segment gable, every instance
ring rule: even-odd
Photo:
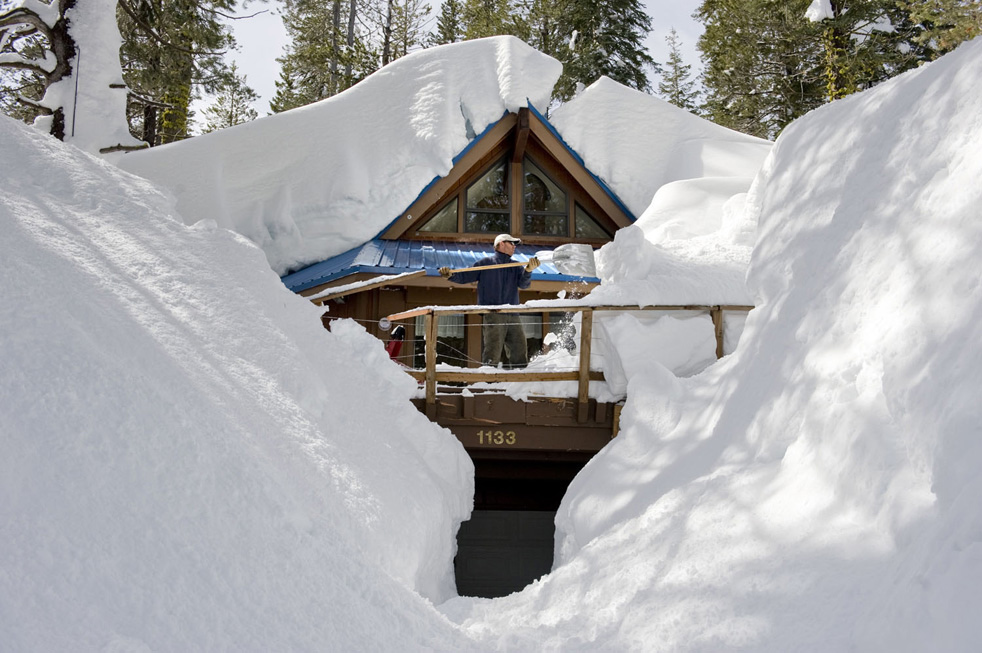
[[[569,148],[548,121],[531,106],[505,115],[480,135],[455,159],[453,168],[447,175],[433,180],[420,194],[377,238],[385,240],[431,240],[490,241],[498,233],[509,232],[529,243],[546,246],[576,241],[599,245],[611,240],[615,231],[634,222],[635,218],[609,188],[586,168],[578,155]],[[536,184],[553,200],[547,203],[535,200]]]

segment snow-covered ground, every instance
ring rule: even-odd
[[[497,600],[448,598],[454,526],[467,517],[472,487],[470,463],[451,435],[429,424],[407,401],[415,387],[386,358],[381,344],[350,323],[325,333],[314,306],[284,290],[258,247],[208,221],[185,227],[171,202],[149,184],[5,118],[0,118],[0,159],[4,175],[0,206],[0,445],[0,648],[18,651],[353,650],[982,651],[982,625],[976,616],[982,585],[982,406],[982,277],[978,263],[982,254],[982,153],[982,40],[921,69],[810,114],[783,133],[750,190],[696,229],[658,207],[688,205],[689,193],[669,193],[603,251],[606,293],[629,293],[675,281],[666,265],[640,265],[683,239],[707,251],[753,244],[746,294],[756,304],[736,352],[694,377],[678,379],[627,336],[616,345],[645,363],[624,368],[627,396],[620,435],[575,478],[557,517],[556,569],[523,592]],[[247,132],[249,125],[199,139],[202,145]]]

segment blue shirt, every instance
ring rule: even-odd
[[[518,289],[529,288],[532,274],[523,267],[516,266],[511,268],[502,268],[484,271],[477,270],[457,273],[450,276],[448,280],[455,283],[463,284],[478,281],[478,305],[516,305],[520,304]],[[514,262],[511,257],[501,252],[496,251],[494,255],[480,259],[475,263],[474,267]]]

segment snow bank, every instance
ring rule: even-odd
[[[602,78],[555,112],[551,120],[569,144],[582,155],[588,168],[601,177],[639,218],[634,226],[619,230],[614,241],[597,252],[597,268],[604,285],[595,292],[597,302],[656,304],[751,304],[744,282],[756,225],[743,224],[743,203],[752,181],[772,146],[770,142],[723,128],[664,101]]]
[[[283,288],[257,247],[207,220],[190,229],[179,222],[170,203],[148,184],[10,119],[0,116],[0,157],[5,176],[0,203],[0,361],[0,451],[0,630],[3,650],[360,650],[367,640],[380,650],[462,650],[469,645],[417,592],[437,602],[453,594],[452,562],[456,525],[470,513],[473,465],[450,433],[431,424],[408,401],[416,384],[387,359],[381,344],[352,322],[337,323],[332,334],[322,329],[317,308]]]
[[[550,120],[569,145],[582,156],[588,168],[605,181],[635,215],[642,215],[661,186],[672,182],[705,177],[743,177],[749,183],[772,146],[770,142],[722,127],[655,97],[629,88],[607,78],[601,78],[552,114]]]
[[[982,258],[982,157],[976,144],[982,141],[982,41],[976,40],[940,60],[869,91],[823,107],[790,126],[779,139],[748,202],[761,227],[749,278],[757,302],[737,352],[695,378],[679,380],[657,367],[630,376],[620,435],[574,480],[557,518],[560,535],[556,570],[524,592],[492,602],[456,598],[443,608],[470,633],[503,649],[697,651],[982,651],[982,625],[977,616],[982,578],[982,404],[982,280],[977,262]]]
[[[341,253],[372,238],[398,216],[435,177],[449,173],[454,158],[473,138],[505,113],[532,104],[545,107],[562,65],[512,37],[497,37],[423,50],[401,58],[338,96],[298,109],[178,143],[125,156],[120,166],[165,186],[177,197],[177,209],[190,224],[208,218],[249,238],[264,250],[274,271],[281,274]]]

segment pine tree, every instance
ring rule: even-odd
[[[704,0],[696,15],[707,27],[699,43],[704,63],[703,83],[708,92],[704,112],[719,124],[772,139],[787,123],[821,104],[873,86],[936,56],[921,37],[925,28],[912,20],[909,11],[896,0],[831,0],[830,16],[812,23],[805,16],[810,0]]]
[[[235,46],[231,32],[223,18],[235,10],[238,0],[119,0],[118,18],[123,42],[121,53],[124,79],[131,90],[129,110],[131,129],[134,135],[153,146],[189,137],[192,117],[191,101],[203,92],[212,93],[230,77],[223,53]]]
[[[589,85],[603,75],[627,86],[643,91],[650,91],[647,69],[659,70],[643,43],[650,31],[650,20],[640,0],[564,0],[556,14],[557,32],[567,40],[567,47],[558,46],[558,57],[565,67],[555,91],[556,98],[566,100],[573,96],[580,84]]]
[[[690,78],[691,66],[683,63],[680,48],[680,41],[676,31],[673,26],[665,40],[669,47],[669,57],[662,74],[662,80],[659,84],[658,91],[660,95],[673,104],[684,109],[695,112],[698,101],[698,93],[695,88],[697,83]]]
[[[515,34],[539,51],[558,59],[563,51],[568,48],[569,40],[568,35],[560,34],[560,22],[559,17],[567,0],[525,0],[519,7],[519,12],[513,20],[516,27]]]
[[[512,19],[513,9],[509,0],[466,0],[463,10],[464,36],[468,40],[498,35],[510,34],[513,32]]]
[[[936,57],[952,50],[963,42],[982,34],[982,3],[978,0],[911,0],[902,4],[909,13],[911,21],[919,25],[923,31],[917,37],[918,43],[931,46]]]
[[[399,58],[418,48],[423,47],[426,39],[425,27],[430,11],[430,6],[422,0],[402,0],[401,4],[393,1],[392,38],[392,53],[391,60]]]
[[[220,86],[215,100],[204,112],[206,119],[206,123],[201,133],[207,133],[253,120],[259,116],[257,112],[251,105],[259,99],[257,94],[247,85],[245,76],[239,76],[237,67],[234,62],[230,67],[230,78]]]
[[[820,32],[827,100],[834,100],[875,85],[907,70],[932,57],[931,49],[918,38],[923,29],[912,22],[908,10],[893,0],[831,0],[830,4],[832,16],[814,24]]]
[[[440,14],[437,20],[436,29],[431,38],[431,44],[438,45],[458,42],[464,40],[464,30],[463,7],[460,0],[444,0],[441,6]]]
[[[272,111],[279,112],[305,105],[334,95],[346,89],[375,70],[378,66],[376,53],[367,49],[357,30],[356,14],[359,5],[353,0],[285,0],[283,21],[291,40],[284,55],[276,60],[281,64],[280,78],[276,82],[277,91],[270,103]]]
[[[824,103],[821,50],[814,37],[814,29],[803,16],[811,0],[704,0],[695,16],[706,26],[698,44],[703,62],[702,82],[707,94],[702,113],[719,124],[763,138],[774,138],[791,120]]]

